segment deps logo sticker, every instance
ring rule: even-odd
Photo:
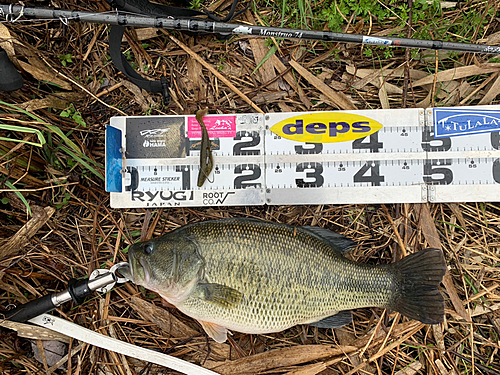
[[[286,119],[277,123],[269,129],[278,136],[295,141],[313,143],[324,143],[345,142],[363,138],[380,130],[384,125],[367,117],[350,113],[338,112],[320,112],[316,113],[301,114]]]

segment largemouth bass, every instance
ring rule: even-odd
[[[324,328],[342,327],[352,321],[351,309],[367,307],[385,307],[427,324],[435,324],[443,321],[444,301],[438,288],[446,269],[442,250],[426,249],[410,255],[395,263],[383,265],[366,265],[349,260],[342,255],[355,244],[350,239],[326,229],[315,227],[297,227],[253,219],[236,218],[202,222],[188,225],[157,238],[132,245],[129,250],[130,278],[134,283],[154,291],[185,314],[199,321],[208,335],[218,342],[226,341],[228,330],[256,334],[278,332],[301,323]]]
[[[198,175],[197,186],[201,187],[207,179],[211,172],[213,168],[213,157],[212,153],[210,140],[208,132],[203,120],[203,117],[208,114],[208,108],[197,111],[195,116],[201,128],[202,133],[202,137],[200,153],[200,170]]]

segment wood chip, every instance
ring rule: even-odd
[[[490,306],[482,306],[480,305],[478,306],[470,313],[471,317],[475,317],[486,314],[489,314],[495,311],[500,309],[500,303],[495,304]]]
[[[497,32],[492,34],[487,37],[487,38],[480,39],[476,42],[490,45],[500,44],[500,31]]]
[[[139,28],[135,30],[137,41],[141,41],[157,37],[158,35],[158,29],[156,28]],[[125,35],[123,35],[122,40],[122,42],[127,42],[127,39]]]
[[[361,80],[355,82],[355,84],[362,81],[370,75],[370,79],[367,79],[366,82],[380,89],[380,81],[376,78],[380,77],[380,70],[370,69],[357,69],[353,66],[347,66],[346,71],[351,75],[361,78]],[[382,75],[386,81],[386,89],[388,94],[402,94],[403,92],[402,88],[401,88],[388,82],[393,79],[397,79],[403,77],[404,73],[404,68],[390,69],[385,68]],[[415,80],[421,79],[428,76],[428,74],[424,72],[418,70],[410,69],[410,75],[412,80],[417,79]]]
[[[254,60],[257,66],[262,62],[269,50],[269,47],[266,46],[266,40],[262,38],[250,38],[249,41],[253,54]],[[260,74],[260,82],[264,84],[276,78],[276,74],[275,69],[269,57],[259,68],[256,73]],[[250,11],[251,10],[247,10],[245,14],[248,22],[253,25],[255,24],[255,20]],[[278,91],[279,89],[277,81],[275,81],[270,84],[266,85],[269,90]]]
[[[283,74],[287,68],[275,54],[271,58],[273,64],[276,69],[282,76],[294,91],[298,94],[300,99],[306,108],[306,109],[310,109],[312,106],[312,104],[308,97],[305,95],[301,87],[297,83],[291,72],[286,72],[288,73]]]
[[[470,321],[469,316],[463,305],[463,303],[459,296],[453,283],[453,280],[448,271],[443,278],[443,285],[444,285],[457,314],[466,321]]]
[[[283,91],[279,91],[277,92],[271,92],[259,94],[253,97],[254,102],[257,104],[264,104],[272,102],[276,102],[285,98],[288,97],[288,93]]]
[[[453,203],[448,203],[447,205],[451,210],[456,217],[461,227],[465,230],[467,227],[467,225],[464,217],[460,208],[459,204]]]
[[[435,363],[441,375],[449,375],[449,372],[444,365],[440,359],[438,359],[433,363]]]
[[[206,101],[206,85],[202,76],[202,66],[197,60],[192,58],[187,58],[187,67],[189,80],[192,84],[191,90],[192,88],[195,98],[195,100],[199,103]],[[194,44],[194,38],[189,39],[190,44]],[[195,46],[194,45],[190,45],[190,48]]]
[[[442,247],[439,234],[436,227],[429,208],[428,204],[420,204],[420,219],[419,224],[425,239],[429,244],[429,246],[433,248],[442,249]]]
[[[15,322],[7,320],[0,320],[0,326],[16,331],[19,337],[36,340],[40,340],[49,341],[53,340],[60,341],[66,343],[70,343],[70,338],[67,336],[43,327],[22,323]]]
[[[133,94],[134,99],[136,103],[140,105],[141,109],[143,112],[147,112],[149,108],[148,102],[143,94],[141,89],[138,86],[127,80],[122,80],[122,85]]]
[[[344,328],[334,328],[336,338],[341,345],[352,345],[356,340],[356,336]],[[362,355],[360,351],[347,355],[351,364],[355,367],[359,366],[362,362]],[[374,330],[373,334],[369,335],[371,339],[380,331]],[[365,368],[365,371],[371,372],[372,368],[368,369]],[[365,347],[370,343],[368,342],[363,348],[367,348]]]
[[[444,337],[442,325],[438,324],[434,324],[432,325],[431,325],[434,338],[437,346],[442,352],[443,354],[445,350],[446,350],[444,342]]]
[[[487,105],[491,104],[494,99],[500,94],[500,75],[499,75],[494,82],[490,87],[484,96],[480,101],[478,104],[481,105]]]
[[[54,207],[48,207],[37,209],[38,206],[32,206],[33,217],[10,238],[0,249],[0,259],[1,259],[11,254],[12,252],[21,250],[29,243],[31,238],[43,227],[56,211]]]
[[[407,367],[396,372],[395,375],[413,375],[417,373],[422,367],[422,364],[418,361],[416,361],[412,363]]]
[[[46,375],[50,375],[65,363],[69,360],[68,359],[72,357],[80,351],[84,346],[84,345],[88,345],[86,343],[82,343],[70,351],[72,352],[67,354],[56,363],[50,368],[48,370],[46,374]]]
[[[306,69],[297,62],[291,59],[290,65],[303,77],[331,100],[339,109],[344,110],[356,110],[357,108],[352,102],[345,94],[341,92],[337,92],[332,89],[327,85],[316,77]]]

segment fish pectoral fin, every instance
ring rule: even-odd
[[[239,304],[243,297],[242,293],[234,289],[220,284],[212,283],[199,283],[198,286],[200,294],[199,293],[199,298],[203,299],[204,301],[225,307],[233,307]]]
[[[221,343],[225,342],[227,339],[227,335],[228,331],[225,327],[218,325],[214,323],[206,322],[202,321],[198,321],[208,336],[215,340],[216,342]]]
[[[346,325],[352,322],[352,314],[350,310],[345,310],[333,315],[312,323],[309,323],[310,326],[321,328],[338,328]]]

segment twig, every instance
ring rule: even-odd
[[[193,58],[206,68],[213,74],[222,81],[233,91],[248,104],[258,112],[264,114],[264,111],[262,110],[242,92],[237,88],[226,78],[210,65],[183,43],[173,36],[163,30],[160,30],[163,32],[174,42],[181,48],[185,51]]]
[[[476,367],[480,369],[481,370],[493,375],[500,375],[500,372],[498,372],[487,367],[477,363],[476,361],[472,361],[472,360],[466,357],[455,351],[449,351],[458,357],[472,364],[473,364],[473,369]]]
[[[42,57],[41,58],[45,63],[48,66],[58,75],[59,75],[72,83],[77,86],[95,99],[100,103],[109,108],[116,111],[122,115],[127,117],[127,114],[121,110],[106,103],[99,98],[94,94],[84,87],[81,84],[74,80],[66,76],[59,71],[57,70],[53,67]]]

